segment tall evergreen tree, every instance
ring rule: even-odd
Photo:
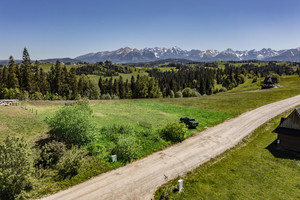
[[[26,48],[24,48],[23,55],[23,63],[21,67],[21,87],[22,89],[28,91],[26,92],[32,93],[33,91],[33,85],[32,87],[33,79],[33,73],[31,67],[31,63],[29,54]]]
[[[17,76],[17,68],[16,68],[14,60],[12,56],[10,56],[9,59],[9,69],[8,82],[7,84],[8,88],[19,88],[19,82]]]

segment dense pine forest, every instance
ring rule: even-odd
[[[148,75],[137,75],[136,77],[132,75],[130,80],[124,78],[119,74],[130,74],[140,69],[134,66],[126,66],[113,64],[109,61],[91,64],[87,63],[79,67],[69,69],[58,60],[47,73],[38,61],[32,63],[28,51],[24,47],[23,56],[23,62],[20,64],[16,64],[12,55],[9,59],[9,65],[0,67],[0,98],[8,99],[35,100],[77,100],[85,97],[91,99],[128,99],[132,98],[189,97],[194,97],[204,95],[209,95],[220,92],[230,90],[245,82],[245,80],[251,78],[255,83],[259,77],[300,74],[299,63],[286,63],[268,62],[262,64],[254,61],[250,62],[226,62],[222,68],[216,63],[202,63],[178,64],[170,63],[156,67],[148,67],[146,71]],[[96,75],[100,77],[97,84],[90,79],[88,75]],[[170,67],[170,70],[160,70],[165,67]]]

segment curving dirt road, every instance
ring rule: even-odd
[[[83,200],[100,199],[151,199],[158,186],[165,184],[164,173],[171,179],[175,178],[192,170],[235,145],[261,125],[267,121],[283,112],[300,104],[300,95],[284,100],[266,105],[251,111],[245,113],[235,118],[201,132],[179,144],[173,146],[162,151],[153,154],[147,157],[112,171],[105,173],[85,182],[53,195],[44,198],[44,200],[54,200],[85,199]]]

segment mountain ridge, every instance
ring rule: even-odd
[[[210,49],[202,51],[202,50],[193,49],[189,51],[187,50],[183,50],[176,46],[170,48],[160,47],[149,48],[139,49],[127,47],[122,48],[112,51],[102,51],[95,53],[90,53],[79,56],[73,59],[80,60],[86,62],[96,62],[108,60],[112,61],[114,63],[127,63],[144,62],[148,62],[167,59],[173,58],[178,59],[185,59],[193,61],[203,62],[226,61],[241,61],[250,60],[273,61],[300,61],[300,48],[281,50],[274,50],[270,48],[264,48],[260,50],[234,50],[229,48],[223,51],[221,51]]]

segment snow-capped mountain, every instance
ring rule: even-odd
[[[275,50],[268,48],[269,49],[264,48],[258,51],[254,49],[253,50],[237,51],[230,48],[220,52],[216,50],[207,50],[203,51],[194,49],[189,51],[180,49],[180,48],[175,46],[170,48],[161,48],[157,47],[151,48],[138,49],[126,47],[113,51],[104,51],[95,53],[91,53],[76,57],[75,59],[87,62],[96,62],[109,60],[115,63],[126,63],[147,62],[154,61],[171,58],[181,59],[185,59],[193,61],[201,61],[205,62],[220,61],[231,61],[254,60],[259,60],[266,61],[270,60],[287,61],[300,61],[300,48],[295,49],[283,50]]]

